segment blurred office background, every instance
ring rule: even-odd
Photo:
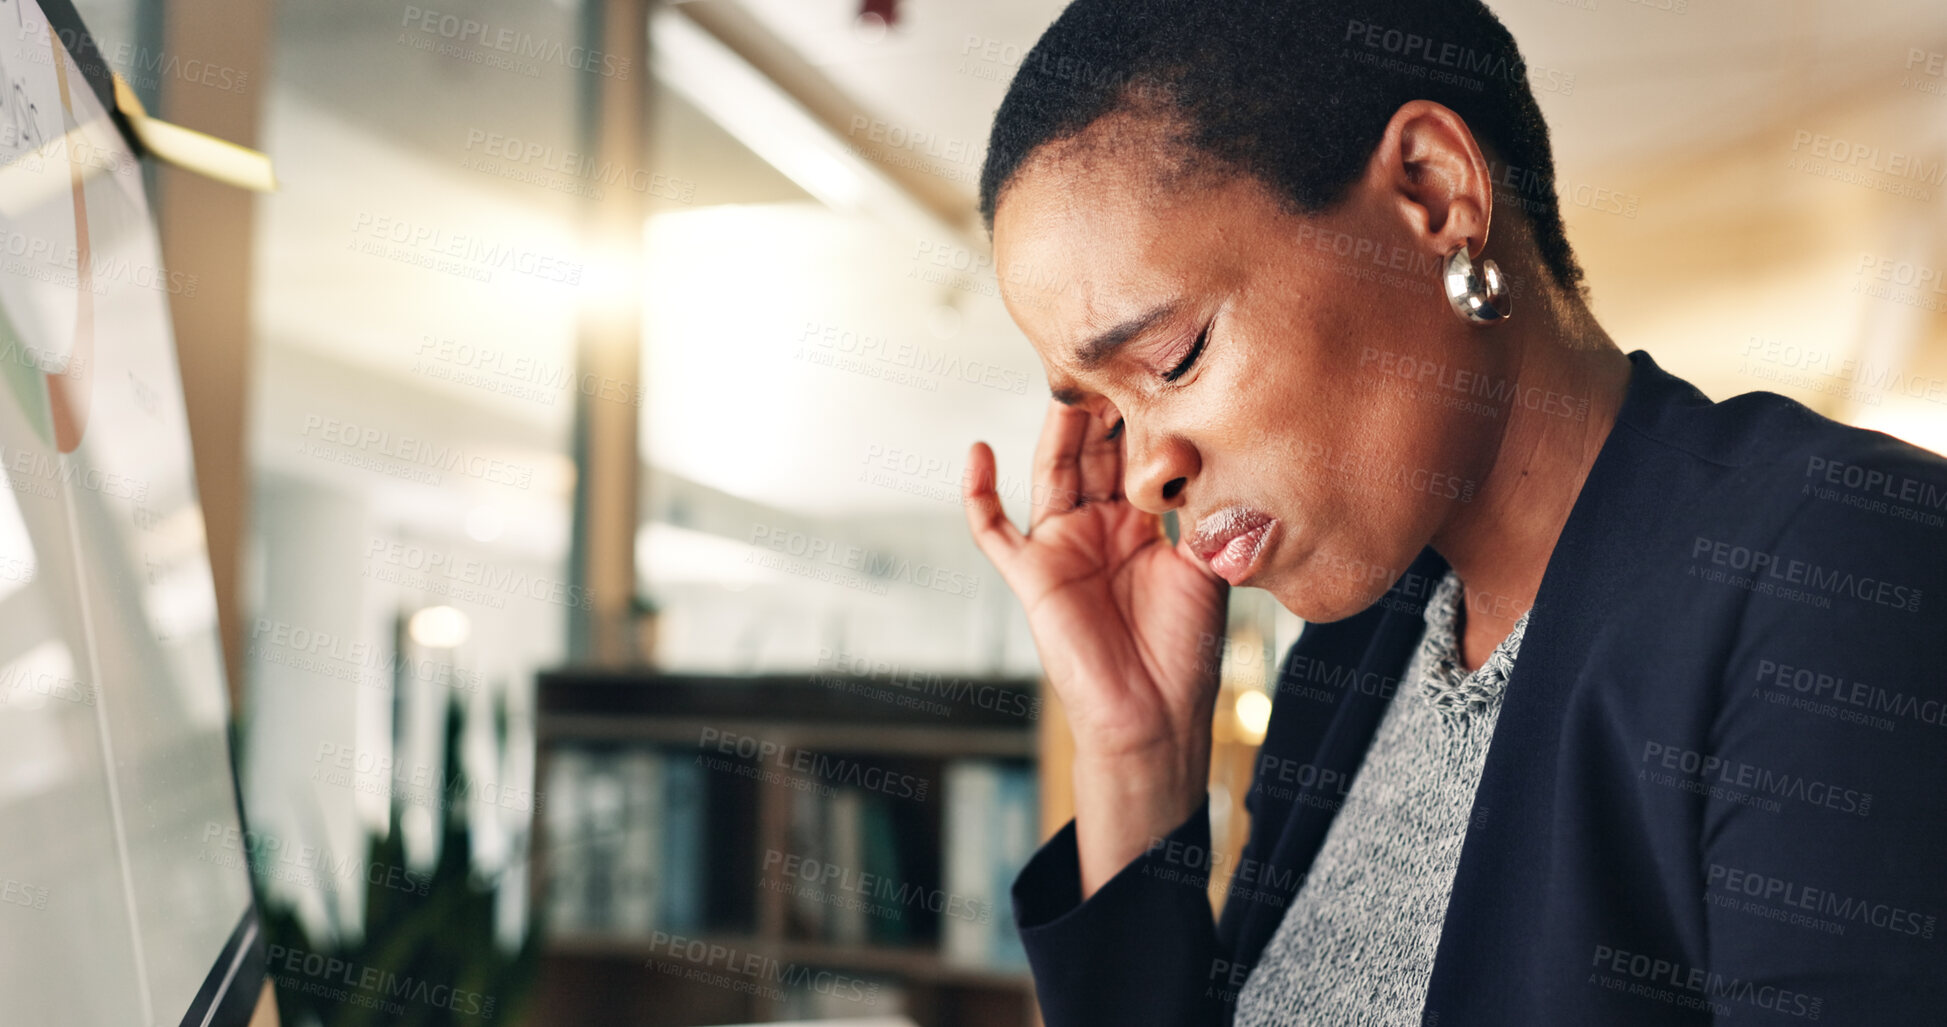
[[[163,170],[152,172],[168,262],[190,285],[173,295],[233,692],[246,816],[273,852],[380,868],[322,875],[263,859],[258,882],[284,942],[430,981],[470,997],[383,1013],[279,979],[285,1021],[705,1024],[802,1016],[904,1015],[925,1026],[1033,1022],[1003,887],[1027,849],[1066,818],[1059,711],[1034,700],[1035,654],[1017,603],[967,538],[957,492],[968,443],[991,442],[1017,520],[1047,390],[1036,357],[1003,311],[973,197],[990,118],[1025,52],[1062,6],[1053,0],[427,0],[84,0],[79,7],[113,63],[160,116],[269,152],[283,187],[260,198]],[[1521,44],[1553,138],[1562,208],[1605,327],[1717,398],[1763,388],[1934,449],[1947,449],[1947,11],[1933,0],[1505,0],[1494,5]],[[1235,595],[1214,791],[1218,836],[1236,845],[1269,672],[1301,625],[1259,592]]]

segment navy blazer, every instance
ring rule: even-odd
[[[1880,433],[1840,425],[1787,398],[1759,391],[1716,404],[1636,351],[1625,401],[1550,556],[1491,741],[1431,972],[1422,1025],[1947,1024],[1947,815],[1947,461]],[[1424,627],[1422,609],[1447,565],[1427,549],[1377,605],[1340,622],[1308,624],[1280,665],[1272,714],[1246,802],[1252,827],[1216,922],[1205,892],[1211,856],[1208,803],[1081,903],[1073,821],[1037,851],[1012,886],[1014,910],[1048,1026],[1229,1024],[1240,989],[1308,872]]]

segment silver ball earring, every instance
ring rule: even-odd
[[[1443,278],[1446,296],[1455,314],[1464,321],[1476,325],[1486,325],[1505,320],[1511,312],[1511,303],[1504,279],[1494,261],[1485,259],[1476,264],[1469,256],[1467,243],[1463,241],[1446,259]]]

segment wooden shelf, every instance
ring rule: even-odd
[[[568,669],[539,674],[539,716],[587,714],[623,719],[650,717],[659,719],[732,717],[775,720],[797,724],[916,727],[945,730],[988,728],[1032,732],[1039,707],[1040,688],[1037,679],[908,674],[904,682],[869,676],[830,674],[735,676]]]
[[[927,677],[902,681],[829,674],[729,677],[570,669],[541,674],[536,714],[543,775],[551,752],[567,745],[647,745],[670,751],[720,755],[709,732],[747,736],[769,746],[904,768],[931,778],[943,763],[966,758],[1035,761],[1043,725],[1039,681],[1027,679]],[[965,965],[945,960],[928,932],[910,948],[792,938],[783,893],[761,883],[774,873],[753,861],[751,918],[726,921],[739,926],[673,934],[735,951],[735,961],[754,956],[782,964],[895,979],[906,989],[915,1019],[924,1025],[1025,1025],[1037,1022],[1031,974],[1025,969]],[[542,1027],[555,1024],[706,1023],[772,1019],[775,1002],[756,989],[731,1010],[724,989],[697,985],[655,967],[708,965],[646,935],[575,934],[549,936],[543,950],[544,989],[563,1006]],[[749,832],[739,842],[719,837],[718,845],[759,852],[787,850],[793,792],[786,779],[808,776],[776,766],[779,774],[744,774]],[[941,813],[934,805],[920,818],[937,843]],[[768,764],[746,754],[740,761],[761,772]],[[545,853],[545,825],[537,827],[536,848]],[[537,884],[545,874],[545,855],[534,862]]]
[[[1036,738],[1030,731],[1015,729],[828,725],[776,720],[750,710],[738,715],[668,718],[622,717],[594,714],[542,714],[536,732],[542,743],[567,738],[590,741],[642,742],[695,748],[708,730],[733,730],[782,745],[826,752],[867,752],[891,755],[960,757],[1033,758]]]
[[[1025,970],[957,964],[944,959],[938,952],[926,949],[863,945],[844,945],[819,941],[774,940],[752,935],[699,934],[682,937],[722,947],[740,954],[752,954],[794,965],[826,967],[890,975],[922,983],[1015,990],[1032,990],[1031,975]],[[606,960],[692,962],[680,952],[657,948],[649,937],[583,934],[555,936],[547,941],[547,951],[554,956]]]
[[[939,984],[1027,990],[1032,991],[1032,981],[1028,971],[963,965],[946,961],[937,952],[919,949],[903,949],[878,946],[840,945],[822,942],[787,942],[780,944],[781,958],[793,963],[837,966],[868,972],[891,973],[914,980]]]

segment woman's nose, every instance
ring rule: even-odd
[[[1198,459],[1194,447],[1180,437],[1147,433],[1130,424],[1125,430],[1125,491],[1131,502],[1139,508],[1160,515],[1183,504],[1189,480],[1198,471]]]

